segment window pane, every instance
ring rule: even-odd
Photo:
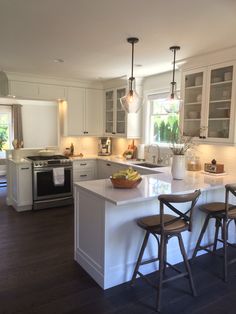
[[[169,143],[173,137],[174,135],[178,133],[179,123],[179,114],[173,113],[167,113],[165,109],[164,108],[164,104],[163,100],[165,100],[163,93],[161,94],[152,95],[151,99],[149,100],[150,110],[150,142],[153,143]],[[153,97],[155,96],[156,98]]]

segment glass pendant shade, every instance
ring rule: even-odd
[[[120,98],[120,101],[122,106],[127,113],[136,113],[140,110],[142,103],[142,99],[135,90],[133,86],[134,86],[134,84],[135,78],[133,77],[133,73],[134,53],[134,44],[138,42],[139,40],[138,38],[132,37],[131,38],[127,38],[127,42],[132,44],[132,53],[131,72],[131,76],[129,79],[129,92],[124,96]]]
[[[163,105],[163,106],[166,112],[174,114],[175,113],[179,113],[182,104],[182,100],[181,99],[178,95],[174,86],[174,91],[170,93],[169,97],[162,101]]]
[[[176,50],[178,50],[181,48],[178,46],[173,46],[169,48],[171,49],[170,50],[174,52],[173,71],[173,76],[171,84],[171,91],[169,97],[163,101],[165,110],[167,113],[171,113],[173,114],[175,113],[179,113],[181,108],[182,102],[176,91],[175,72],[176,53]]]
[[[121,98],[120,97],[120,101],[124,109],[127,113],[136,113],[140,110],[141,106],[141,99],[135,90],[130,90],[127,95],[126,95]]]

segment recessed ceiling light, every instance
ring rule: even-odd
[[[59,58],[53,60],[55,61],[53,62],[58,63],[63,63],[65,61],[63,59]]]

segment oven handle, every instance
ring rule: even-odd
[[[34,168],[33,170],[36,172],[40,172],[51,171],[56,167],[44,167],[40,168],[39,166],[39,168],[35,167]],[[62,168],[72,170],[72,166],[61,166]]]

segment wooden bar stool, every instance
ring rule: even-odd
[[[223,243],[223,254],[224,260],[223,267],[224,281],[226,282],[228,278],[228,273],[227,266],[232,263],[236,262],[236,258],[228,261],[227,250],[227,246],[236,247],[234,244],[228,242],[228,228],[231,221],[234,221],[236,225],[236,205],[229,204],[229,198],[230,192],[234,196],[236,196],[236,184],[227,184],[225,187],[225,202],[215,202],[204,204],[198,207],[200,210],[207,214],[201,231],[195,248],[193,253],[192,260],[196,257],[198,251],[203,250],[210,253],[216,254],[216,250],[218,241]],[[210,243],[206,245],[201,245],[202,240],[207,229],[208,224],[211,219],[215,219],[215,232],[214,239],[213,243]],[[221,228],[222,238],[218,238],[219,232],[219,228]],[[212,247],[212,250],[209,249]]]
[[[141,218],[137,221],[138,226],[146,231],[145,235],[134,271],[131,281],[131,285],[133,285],[135,280],[138,275],[157,290],[157,295],[156,310],[160,312],[162,285],[167,282],[186,276],[189,278],[190,285],[193,295],[196,296],[196,291],[194,285],[190,267],[184,246],[181,234],[184,231],[191,231],[192,221],[192,210],[196,203],[200,194],[200,190],[196,190],[195,192],[181,195],[165,194],[159,196],[158,199],[160,203],[160,215],[154,215]],[[167,254],[167,246],[168,240],[175,236],[178,238],[180,250],[185,264],[186,272],[182,272],[176,267],[167,262],[166,256]],[[159,276],[158,285],[151,283],[139,270],[140,266],[150,263],[156,262],[159,261]],[[151,234],[156,238],[158,245],[158,252],[157,257],[150,260],[142,261],[143,256],[150,234]],[[178,272],[178,274],[167,279],[164,278],[165,274],[166,264]],[[181,210],[177,209],[175,204],[179,205],[184,203],[188,203],[187,209]],[[165,214],[164,211],[167,207],[174,215]]]

